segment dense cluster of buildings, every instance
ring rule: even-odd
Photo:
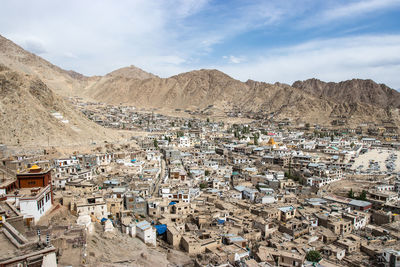
[[[19,250],[19,246],[24,245],[23,233],[32,229],[58,205],[63,205],[77,221],[71,225],[88,235],[95,231],[94,224],[102,225],[104,232],[119,231],[133,238],[138,238],[151,247],[161,246],[186,252],[198,266],[312,266],[310,252],[318,252],[320,266],[400,266],[400,182],[395,135],[374,138],[348,131],[344,133],[302,126],[295,128],[274,124],[263,125],[259,120],[249,124],[232,124],[196,119],[174,118],[148,113],[142,114],[130,109],[107,107],[99,113],[82,106],[90,118],[103,125],[127,129],[140,128],[152,133],[135,138],[136,148],[126,147],[101,153],[79,154],[58,158],[47,151],[34,155],[13,154],[4,147],[1,151],[0,172],[3,178],[0,184],[0,213],[2,221],[2,242],[9,242],[17,248],[17,252],[0,256],[0,266],[11,266],[7,262],[18,259],[26,263],[25,255],[35,252]],[[369,169],[355,168],[356,161],[370,151],[390,155],[384,167],[371,159]],[[41,262],[49,260],[57,249],[49,243],[42,248],[51,252],[42,253]],[[84,242],[80,234],[74,242]],[[351,187],[359,182],[361,188]]]

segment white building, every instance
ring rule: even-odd
[[[182,147],[190,147],[190,138],[186,136],[181,136],[180,138],[179,136],[178,142],[179,140],[179,145],[177,146]]]
[[[337,181],[341,179],[338,177],[334,177],[333,179],[329,177],[310,177],[308,178],[307,179],[307,185],[312,186],[319,188],[323,186],[327,185],[335,181]]]
[[[50,185],[43,188],[27,188],[20,191],[21,195],[17,201],[17,206],[19,206],[22,215],[26,218],[32,218],[35,223],[48,211],[52,208],[52,190]]]
[[[56,159],[55,162],[55,167],[60,167],[75,166],[79,165],[79,160],[74,158],[68,158],[66,159]]]
[[[400,250],[396,250],[388,248],[385,248],[382,253],[381,259],[385,262],[385,266],[394,266],[396,267],[400,265]]]
[[[394,191],[395,189],[395,185],[381,184],[376,186],[376,190],[380,192],[390,191]]]
[[[218,163],[219,162],[213,161],[204,161],[204,165],[206,168],[210,168],[214,170],[217,170],[219,166]]]
[[[375,144],[380,144],[380,141],[374,138],[362,138],[361,141],[362,144],[368,146]]]
[[[106,218],[108,217],[109,213],[107,209],[107,205],[103,198],[101,197],[92,197],[84,200],[78,203],[76,203],[76,212],[80,215],[92,215],[99,219]]]
[[[156,246],[156,229],[153,227],[152,227],[150,223],[146,221],[142,221],[136,224],[136,231],[135,235],[140,239],[146,244],[149,244],[153,246]]]
[[[72,173],[71,176],[72,180],[77,179],[92,180],[93,178],[93,171],[90,169],[85,170],[77,171],[76,173]]]
[[[57,177],[51,180],[53,188],[60,189],[66,188],[65,187],[66,183],[70,181],[70,178],[68,177]]]
[[[113,158],[113,154],[104,154],[100,155],[97,155],[96,158],[96,164],[99,165],[105,166],[110,164],[112,162]]]
[[[358,211],[354,211],[351,213],[344,213],[342,217],[351,221],[353,225],[355,230],[364,229],[369,222],[369,217],[362,213],[356,212]]]
[[[243,198],[244,199],[248,199],[253,202],[254,200],[255,202],[256,195],[259,193],[258,190],[250,188],[245,187],[242,192]]]

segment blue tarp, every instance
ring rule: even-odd
[[[225,222],[225,220],[218,219],[218,224],[224,224]]]
[[[132,159],[131,161],[132,163],[136,162],[136,159]]]
[[[156,225],[154,226],[156,229],[158,235],[161,235],[165,233],[167,229],[167,225],[165,224],[159,224],[161,225]]]
[[[102,218],[101,221],[103,223],[109,219],[106,218]]]
[[[175,205],[177,203],[173,201],[168,204],[170,205]]]

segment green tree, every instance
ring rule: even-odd
[[[205,176],[209,176],[210,173],[209,170],[205,170]]]
[[[348,197],[350,198],[354,198],[354,193],[352,189],[350,189],[348,193]]]
[[[357,198],[360,200],[366,201],[367,199],[367,192],[364,190],[363,189],[359,197]]]
[[[309,251],[308,251],[306,255],[306,260],[313,262],[319,262],[322,258],[321,254],[317,251],[313,250]]]
[[[156,140],[155,138],[153,143],[155,148],[158,148],[158,143],[157,138]]]
[[[204,189],[208,187],[207,183],[202,183],[198,186],[200,186],[200,189]]]
[[[254,141],[254,145],[258,145],[258,136],[256,135],[253,136]]]
[[[188,127],[191,128],[192,126],[190,120],[188,123]]]
[[[208,118],[206,120],[208,124],[210,121],[210,119]]]

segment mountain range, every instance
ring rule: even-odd
[[[133,66],[122,68],[103,76],[88,77],[71,70],[67,71],[54,65],[40,57],[25,50],[8,39],[0,36],[0,88],[2,96],[0,107],[2,114],[2,125],[0,130],[3,138],[0,142],[5,142],[10,138],[14,141],[28,138],[42,140],[46,136],[59,136],[63,138],[99,137],[100,130],[97,125],[88,121],[67,102],[62,97],[78,96],[88,100],[113,104],[122,104],[145,108],[156,108],[161,110],[185,109],[201,111],[208,110],[211,105],[214,114],[223,114],[229,111],[249,112],[263,114],[274,114],[275,119],[289,118],[295,121],[330,125],[333,120],[345,117],[348,123],[353,125],[362,122],[374,122],[391,121],[399,126],[400,93],[382,84],[378,84],[371,80],[354,79],[337,83],[331,82],[327,83],[316,79],[295,82],[291,85],[279,83],[272,84],[249,80],[243,83],[218,70],[201,69],[179,74],[168,78],[162,78]],[[72,121],[66,124],[55,120],[53,115],[56,111]],[[18,133],[27,131],[23,126],[36,127],[34,137]],[[35,117],[35,126],[28,124]],[[107,137],[107,133],[102,134]]]

